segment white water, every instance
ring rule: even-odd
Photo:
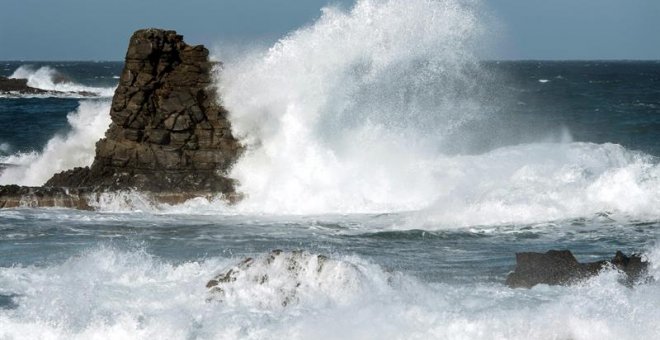
[[[488,79],[478,67],[473,51],[482,31],[474,10],[456,1],[389,0],[381,1],[361,0],[349,11],[327,7],[318,21],[285,37],[266,52],[228,61],[219,79],[219,92],[230,112],[233,130],[249,148],[231,172],[248,198],[232,209],[240,212],[282,214],[368,213],[419,210],[411,224],[462,225],[536,222],[592,215],[601,212],[644,218],[657,218],[660,214],[659,168],[655,159],[609,144],[572,143],[569,135],[561,131],[548,133],[567,136],[548,140],[548,136],[539,136],[537,144],[511,146],[477,155],[448,156],[437,146],[453,142],[447,136],[459,136],[464,123],[483,118],[488,100],[475,82]],[[197,212],[205,203],[198,200],[188,205]]]
[[[581,285],[570,287],[538,286],[532,289],[510,289],[498,284],[479,283],[455,285],[426,283],[400,273],[386,271],[379,266],[355,256],[335,257],[321,274],[290,276],[286,266],[256,269],[268,274],[272,284],[262,285],[254,280],[242,280],[231,287],[231,299],[224,302],[211,299],[204,282],[241,260],[215,257],[200,261],[175,264],[155,258],[144,251],[123,251],[107,246],[83,252],[62,263],[43,266],[17,266],[0,268],[0,294],[13,295],[18,307],[0,313],[0,338],[41,339],[252,339],[274,338],[295,339],[496,339],[654,339],[660,331],[657,319],[660,315],[660,286],[655,282],[630,289],[618,283],[619,273],[610,270]],[[295,287],[298,281],[299,298],[282,308],[278,286]],[[658,275],[658,249],[653,249],[649,255],[653,263],[652,274]]]
[[[298,30],[280,41],[263,55],[243,58],[237,63],[229,61],[222,74],[220,93],[230,111],[233,130],[250,147],[250,151],[239,161],[231,175],[241,182],[240,189],[250,196],[239,209],[294,213],[358,212],[416,209],[427,203],[437,189],[429,184],[433,175],[426,170],[426,160],[435,156],[434,147],[446,134],[479,115],[477,99],[454,94],[456,88],[472,89],[473,83],[466,73],[476,67],[476,59],[469,51],[480,30],[473,12],[454,1],[398,1],[360,1],[349,11],[333,8],[324,9],[322,17],[312,26]]]
[[[249,148],[231,172],[247,199],[230,208],[219,200],[196,199],[177,207],[154,205],[144,196],[132,192],[101,196],[96,206],[105,211],[164,211],[172,213],[251,214],[299,214],[412,212],[409,223],[395,226],[403,229],[538,222],[590,216],[605,212],[614,218],[653,219],[660,217],[660,171],[654,158],[611,144],[574,143],[566,131],[548,132],[560,137],[539,136],[539,143],[506,147],[474,155],[447,155],[438,146],[448,143],[447,136],[459,136],[464,123],[483,118],[486,99],[476,81],[483,80],[473,52],[482,30],[473,10],[452,0],[433,1],[417,0],[361,1],[349,10],[326,8],[318,22],[290,34],[264,53],[243,55],[236,60],[228,60],[219,80],[220,95],[230,111],[234,131]],[[20,165],[0,175],[0,183],[40,185],[54,173],[76,166],[89,165],[93,159],[94,143],[103,135],[108,123],[108,104],[85,103],[69,119],[73,129],[66,137],[55,136],[41,153],[3,157],[0,162]]]
[[[27,65],[23,65],[16,69],[8,78],[23,79],[27,79],[27,85],[31,87],[49,91],[56,91],[60,93],[50,93],[46,95],[22,95],[20,96],[37,97],[41,96],[54,97],[72,97],[74,98],[86,96],[79,93],[83,92],[88,93],[101,97],[113,97],[115,87],[95,87],[79,84],[63,78],[56,69],[46,66],[35,69]]]
[[[0,184],[15,184],[33,186],[43,185],[53,174],[76,167],[92,165],[95,152],[95,143],[102,138],[110,123],[110,101],[81,101],[77,110],[68,114],[67,119],[71,129],[66,135],[55,135],[40,152],[20,153],[8,156],[0,157],[0,163],[15,165],[4,170],[0,175]]]

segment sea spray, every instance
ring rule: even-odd
[[[0,158],[0,163],[5,163],[13,165],[0,174],[0,184],[14,184],[32,186],[43,185],[53,174],[76,167],[92,165],[95,153],[95,144],[103,135],[110,123],[110,102],[106,100],[88,100],[81,102],[77,110],[68,114],[67,119],[71,129],[66,135],[57,135],[50,139],[46,146],[40,152],[20,153]]]
[[[230,267],[241,259],[226,257],[212,257],[204,260],[175,262],[159,259],[143,249],[121,249],[109,246],[98,246],[81,252],[63,261],[35,266],[0,267],[0,294],[12,296],[16,305],[10,310],[0,309],[0,336],[14,338],[60,338],[64,339],[115,338],[147,339],[151,338],[186,339],[192,338],[259,339],[266,335],[291,339],[370,339],[395,338],[411,339],[428,338],[451,339],[653,339],[660,331],[656,323],[660,293],[657,283],[642,284],[632,289],[618,283],[619,275],[616,271],[606,271],[594,278],[573,287],[556,287],[540,286],[533,289],[510,289],[498,283],[466,283],[459,285],[425,282],[402,273],[389,271],[359,256],[332,256],[325,273],[291,277],[287,267],[276,264],[269,268],[256,268],[255,272],[267,274],[272,282],[262,287],[254,280],[239,280],[231,289],[230,301],[211,300],[203,283],[220,270]],[[300,299],[285,306],[279,304],[278,286],[294,286],[299,279]],[[306,258],[312,262],[316,255],[308,254]]]
[[[660,216],[657,161],[652,157],[612,144],[575,143],[566,127],[538,135],[533,143],[519,145],[493,144],[478,153],[455,154],[456,148],[446,147],[491,132],[470,130],[469,123],[511,117],[496,113],[508,107],[507,98],[494,99],[488,96],[496,76],[484,71],[473,52],[482,32],[475,8],[456,1],[359,1],[349,10],[326,8],[318,21],[283,38],[265,53],[228,61],[219,76],[219,93],[229,110],[234,131],[249,148],[234,167],[231,176],[239,181],[239,189],[246,197],[233,210],[246,213],[296,214],[414,212],[410,221],[400,228],[429,228],[458,227],[483,224],[528,223],[589,216],[603,212],[623,217],[632,215],[650,219]]]
[[[437,188],[433,184],[433,168],[427,163],[436,153],[437,143],[452,131],[480,115],[479,89],[476,83],[481,73],[476,58],[471,51],[482,30],[471,8],[457,1],[393,1],[359,1],[348,11],[332,7],[325,8],[320,19],[311,26],[294,32],[280,41],[261,57],[248,57],[237,63],[228,62],[222,73],[219,89],[223,102],[230,109],[233,129],[249,148],[246,154],[239,160],[231,174],[238,181],[247,198],[241,205],[244,209],[261,209],[266,212],[311,213],[342,212],[373,212],[419,209],[435,197]]]

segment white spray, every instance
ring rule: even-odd
[[[15,184],[33,186],[43,185],[53,174],[76,167],[91,165],[94,158],[95,144],[103,135],[110,123],[110,101],[82,101],[78,109],[66,117],[72,129],[65,136],[57,135],[50,140],[41,152],[20,153],[0,158],[0,163],[5,163],[13,165],[0,174],[0,184]]]
[[[283,38],[264,54],[248,56],[236,62],[228,61],[219,79],[220,94],[229,110],[234,131],[249,148],[230,174],[240,182],[239,188],[247,197],[234,209],[240,212],[286,214],[304,214],[418,211],[412,222],[417,228],[424,224],[461,226],[478,224],[525,223],[583,216],[604,212],[647,217],[660,216],[659,170],[653,157],[629,151],[620,146],[573,143],[567,130],[548,132],[561,137],[550,139],[539,135],[538,144],[512,146],[478,155],[450,155],[440,148],[461,134],[464,123],[483,118],[489,101],[477,83],[488,77],[480,67],[473,52],[482,32],[474,5],[452,0],[359,0],[350,11],[327,7],[318,21]]]
[[[473,11],[456,1],[360,1],[348,12],[335,8],[324,8],[322,17],[312,26],[302,29],[281,40],[263,56],[244,59],[238,63],[229,62],[222,76],[220,91],[230,112],[234,131],[250,148],[231,173],[241,184],[240,189],[249,196],[239,209],[295,213],[360,212],[416,209],[433,199],[437,189],[432,186],[433,174],[423,160],[429,158],[438,140],[478,114],[478,104],[473,98],[456,93],[459,88],[470,92],[474,86],[467,74],[477,69],[476,58],[469,52],[480,31]]]
[[[44,90],[62,92],[57,96],[68,97],[79,97],[81,92],[101,97],[112,97],[115,87],[95,87],[82,85],[62,78],[56,69],[46,66],[41,67],[36,70],[29,66],[24,65],[17,68],[9,78],[22,79],[27,79],[27,85],[31,87]],[[55,96],[52,93],[47,96]]]

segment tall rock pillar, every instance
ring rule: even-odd
[[[46,186],[89,188],[95,191],[134,189],[150,192],[234,193],[233,181],[225,176],[230,166],[236,161],[242,149],[232,134],[226,111],[218,102],[212,83],[211,73],[213,65],[208,59],[208,50],[202,46],[188,46],[176,32],[156,29],[146,29],[135,32],[131,38],[127,53],[125,66],[112,102],[111,114],[112,122],[103,139],[97,142],[95,159],[91,167],[74,169],[56,175],[47,182]]]

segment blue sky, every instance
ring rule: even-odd
[[[329,3],[351,6],[351,0],[90,0],[3,0],[0,15],[0,60],[122,60],[129,35],[136,29],[146,27],[159,27],[175,29],[186,36],[186,41],[211,45],[221,42],[240,44],[269,43],[302,25],[312,23],[320,14],[320,8]],[[485,58],[504,59],[660,59],[660,0],[483,0],[484,13],[496,21],[493,48]]]

